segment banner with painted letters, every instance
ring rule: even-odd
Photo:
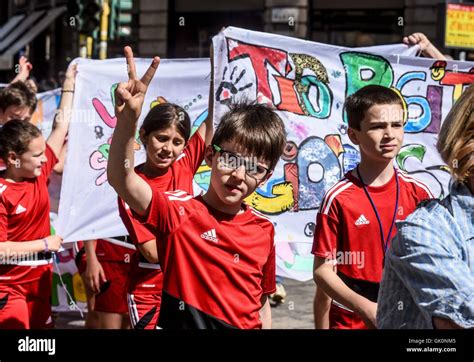
[[[125,58],[102,60],[77,59],[78,67],[72,116],[69,132],[68,148],[61,192],[58,221],[55,225],[58,232],[68,242],[125,235],[127,232],[118,214],[117,203],[117,195],[107,182],[107,162],[111,139],[117,121],[114,112],[114,91],[117,83],[128,80]],[[139,123],[141,123],[151,107],[161,102],[172,102],[180,105],[188,112],[193,123],[193,132],[203,122],[207,115],[208,98],[210,79],[210,59],[187,59],[185,60],[162,60],[153,80],[148,89]],[[200,167],[195,178],[197,190],[208,183],[210,173],[208,167]],[[143,163],[145,157],[143,147],[139,141],[137,132],[135,147],[136,153],[135,164]],[[136,59],[137,74],[141,76],[151,63],[151,59]]]
[[[312,277],[313,258],[310,253],[317,211],[326,191],[358,163],[360,157],[358,149],[347,137],[347,120],[343,105],[346,98],[365,85],[377,84],[398,89],[404,98],[408,111],[404,144],[394,162],[396,166],[429,185],[435,196],[442,197],[448,193],[449,174],[435,147],[438,133],[443,120],[465,87],[474,81],[474,63],[450,61],[446,62],[406,56],[401,52],[383,53],[373,49],[350,49],[281,36],[229,27],[214,38],[214,59],[215,119],[219,119],[229,108],[229,104],[242,99],[254,100],[275,107],[285,123],[288,136],[287,147],[271,179],[247,200],[251,205],[271,218],[276,227],[278,274],[305,281]]]
[[[106,170],[109,146],[115,125],[113,90],[117,82],[126,80],[125,59],[99,60],[76,59],[78,66],[73,112],[70,128],[68,149],[59,217],[55,225],[67,242],[115,236],[127,233],[118,215],[115,199],[116,195],[107,182]],[[162,60],[154,79],[150,86],[140,123],[149,108],[158,102],[167,100],[183,106],[189,113],[193,122],[194,131],[207,115],[210,72],[209,58],[184,60]],[[33,118],[40,127],[50,131],[53,117],[46,117],[59,103],[60,90],[44,93],[38,98],[43,100]],[[198,171],[195,177],[195,192],[207,189],[210,172],[204,164]],[[374,47],[383,51],[390,51],[399,54],[415,54],[416,48],[400,44]],[[137,137],[136,148],[136,163],[143,162],[144,158],[143,149]],[[137,58],[137,68],[143,72],[152,60]]]
[[[470,82],[469,69],[474,65],[460,62],[437,63],[433,60],[410,57],[419,50],[401,45],[351,49],[233,28],[228,28],[215,39],[215,121],[226,111],[228,102],[244,97],[273,105],[285,121],[289,137],[288,146],[272,178],[249,199],[250,203],[273,220],[276,228],[278,274],[300,280],[312,278],[312,257],[310,253],[316,213],[325,191],[359,160],[358,150],[347,138],[347,124],[344,120],[343,105],[345,97],[371,81],[400,89],[408,105],[410,116],[404,146],[395,164],[429,184],[436,196],[447,193],[448,174],[434,149],[437,130],[463,85]],[[124,235],[126,231],[118,215],[116,195],[107,182],[106,172],[108,153],[115,124],[113,91],[116,83],[128,79],[124,58],[103,61],[79,59],[73,115],[69,135],[69,146],[63,180],[58,220],[54,226],[67,242]],[[210,68],[209,59],[191,60],[163,60],[149,89],[140,121],[156,102],[169,101],[183,106],[190,114],[194,131],[207,115]],[[195,175],[195,193],[206,190],[211,170],[203,165]],[[142,75],[152,59],[137,59],[137,73]],[[136,165],[144,160],[143,148],[136,138]]]

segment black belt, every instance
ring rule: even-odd
[[[378,295],[379,289],[380,284],[363,280],[353,278],[349,277],[338,270],[337,274],[348,287],[355,292],[363,296],[371,301],[376,303]]]

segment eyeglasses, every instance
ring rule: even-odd
[[[233,170],[237,170],[239,168],[243,165],[245,169],[247,175],[258,180],[262,180],[269,174],[270,170],[263,166],[259,165],[254,157],[246,157],[240,156],[230,151],[225,150],[218,146],[214,144],[213,145],[214,150],[220,153],[221,155],[218,159],[219,164],[223,167]]]

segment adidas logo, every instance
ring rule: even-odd
[[[27,209],[20,204],[19,203],[16,209],[15,214],[19,214],[25,212]]]
[[[356,226],[369,224],[370,223],[367,219],[362,213],[356,221],[355,224]]]
[[[201,234],[201,238],[212,241],[212,242],[217,243],[218,241],[217,236],[216,238],[216,233],[215,229],[212,229],[208,231]]]

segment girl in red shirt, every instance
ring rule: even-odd
[[[190,138],[191,123],[187,112],[179,106],[171,103],[164,103],[154,106],[147,115],[140,129],[140,139],[146,150],[146,161],[135,168],[136,173],[150,185],[152,189],[164,191],[181,190],[193,195],[193,179],[194,175],[203,161],[206,145],[210,144],[213,135],[212,116],[212,82],[209,97],[209,115]],[[158,318],[161,301],[162,285],[162,275],[157,248],[157,242],[153,233],[139,221],[135,218],[129,207],[119,198],[119,213],[129,233],[129,237],[139,251],[132,256],[128,288],[127,304],[132,328],[137,329],[155,329]],[[104,283],[107,279],[111,288],[114,283],[113,276],[120,274],[112,272],[108,268],[112,278],[107,278],[102,268],[94,268],[98,275],[95,280]],[[96,282],[91,288],[97,291],[99,287]],[[125,268],[124,264],[114,263],[116,268],[121,266]],[[125,56],[132,56],[130,51]],[[115,328],[121,328],[119,324]]]
[[[49,214],[50,204],[47,186],[48,177],[57,161],[67,135],[75,82],[76,65],[71,65],[66,75],[59,111],[56,116],[51,134],[45,142],[40,130],[29,122],[18,120],[11,120],[0,129],[0,156],[5,163],[6,169],[0,173],[0,329],[35,329],[52,327],[50,295],[52,278],[52,253],[60,248],[62,240],[61,236],[51,235]]]

